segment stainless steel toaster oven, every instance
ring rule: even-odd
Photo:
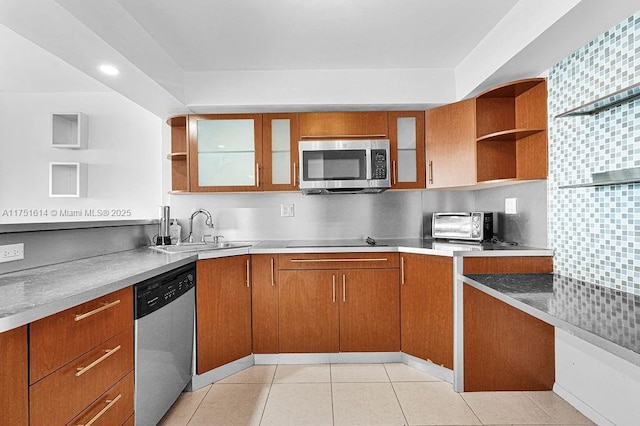
[[[493,236],[494,222],[494,214],[490,212],[447,212],[445,213],[434,213],[432,220],[432,237],[438,239],[480,241],[490,240]]]

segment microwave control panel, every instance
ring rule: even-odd
[[[377,179],[383,180],[387,178],[387,151],[383,149],[371,149],[372,173],[372,179]]]

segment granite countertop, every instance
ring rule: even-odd
[[[523,247],[440,242],[432,240],[412,239],[386,239],[377,241],[377,246],[369,246],[362,240],[334,240],[312,241],[305,240],[252,242],[250,247],[219,250],[167,254],[147,248],[120,252],[9,273],[0,275],[0,332],[20,326],[139,282],[196,260],[247,254],[308,253],[372,252],[390,251],[447,256],[552,256],[552,250]]]
[[[588,283],[555,274],[486,274],[464,276],[464,282],[556,327],[563,329],[589,342],[640,366],[640,296]]]

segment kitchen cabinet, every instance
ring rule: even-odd
[[[388,116],[387,112],[381,111],[373,112],[308,112],[299,114],[299,131],[301,140],[310,139],[348,139],[352,138],[373,139],[385,139],[389,137],[389,129]]]
[[[278,300],[279,280],[276,273],[277,269],[277,255],[252,255],[251,260],[252,294],[252,332],[253,352],[257,354],[272,353],[278,353],[278,313],[279,309]]]
[[[536,78],[512,82],[486,91],[474,98],[430,110],[426,112],[428,177],[427,188],[441,188],[520,180],[547,179],[547,95],[545,79]]]
[[[263,124],[263,175],[264,185],[263,190],[272,191],[293,191],[297,189],[298,183],[298,120],[298,115],[294,113],[274,113],[270,114],[263,114],[262,118]]]
[[[129,287],[31,323],[29,327],[30,365],[29,408],[30,425],[65,424],[77,416],[91,412],[97,399],[127,376],[133,376],[134,359],[133,348],[133,289]],[[119,384],[121,391],[117,401],[111,400],[102,407],[110,406],[105,412],[112,410],[120,412],[124,420],[133,414],[133,380]]]
[[[252,350],[251,323],[251,290],[250,255],[242,255],[222,258],[199,260],[196,265],[196,275],[197,279],[196,296],[197,373],[202,374],[208,371],[251,354]]]
[[[451,257],[401,253],[401,305],[402,319],[401,330],[402,352],[437,364],[449,369],[453,369],[453,261]]]
[[[398,268],[398,255],[393,253],[335,253],[321,254],[278,255],[279,301],[279,352],[364,352],[371,351],[388,352],[399,351],[400,343]]]
[[[225,191],[229,192],[262,190],[264,185],[261,181],[262,163],[262,114],[222,114],[220,115],[189,115],[188,120],[189,143],[188,150],[190,182],[190,190],[194,192],[202,192]]]
[[[171,161],[172,192],[190,192],[189,160],[188,147],[188,119],[186,115],[181,115],[172,117],[167,120],[167,124],[171,127],[171,151],[166,158]]]
[[[0,347],[2,355],[0,359],[0,393],[0,425],[25,425],[29,424],[28,413],[28,354],[27,325],[0,333]]]
[[[389,134],[391,151],[392,179],[392,189],[416,189],[425,188],[425,111],[395,111],[388,112],[389,124]]]

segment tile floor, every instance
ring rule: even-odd
[[[594,424],[552,392],[480,392],[456,394],[451,385],[425,373],[402,364],[325,364],[320,365],[257,365],[192,393],[183,393],[161,422],[162,426],[231,425],[368,425],[479,425],[483,424],[550,425]]]

